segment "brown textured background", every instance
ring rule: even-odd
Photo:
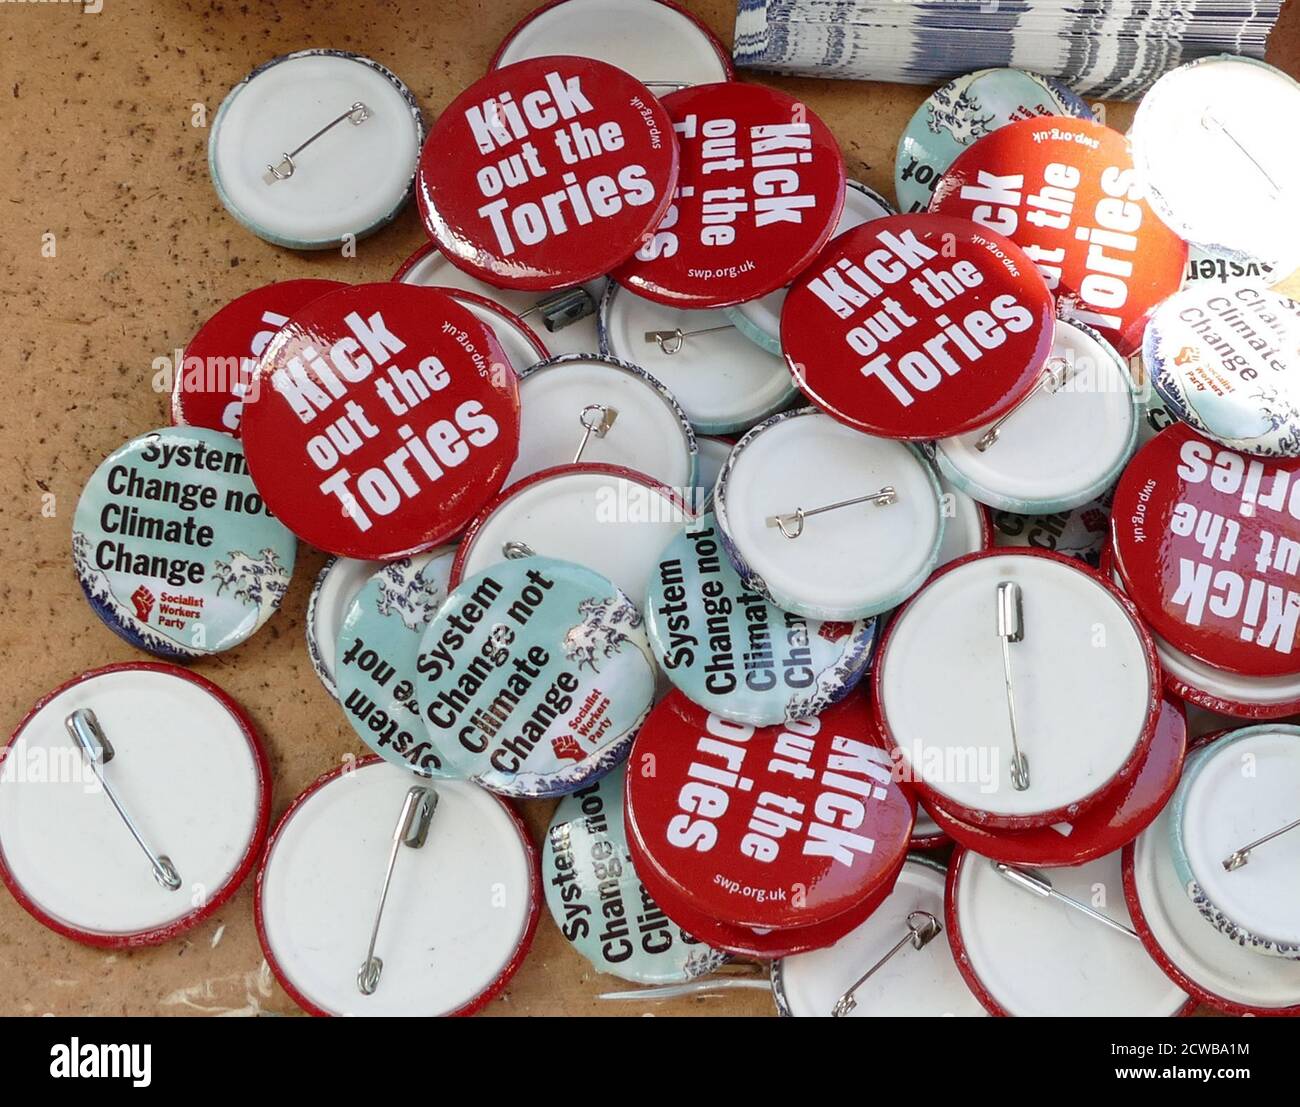
[[[84,600],[70,565],[70,523],[80,489],[97,464],[123,440],[168,422],[167,397],[152,390],[153,360],[181,347],[216,308],[253,286],[294,277],[319,276],[354,282],[384,279],[425,239],[413,207],[358,248],[358,256],[294,254],[259,241],[227,216],[210,187],[206,162],[207,130],[191,127],[193,104],[204,104],[210,121],[226,92],[257,62],[310,46],[350,49],[387,64],[412,88],[430,120],[483,71],[496,45],[534,2],[247,3],[104,0],[102,13],[84,15],[76,4],[0,2],[1,237],[5,262],[0,358],[7,389],[0,405],[0,485],[3,489],[4,568],[0,571],[0,734],[7,734],[40,695],[83,670],[140,656],[99,622]],[[81,947],[43,929],[0,891],[0,1014],[159,1014],[293,1012],[295,1008],[265,969],[252,922],[248,884],[213,919],[180,940],[152,950],[109,954]],[[265,737],[275,777],[273,817],[312,779],[362,748],[312,673],[304,645],[303,612],[322,555],[303,547],[285,607],[247,645],[194,666],[245,704]],[[488,1014],[768,1014],[770,998],[757,991],[649,1006],[602,1004],[595,995],[618,982],[598,975],[566,945],[544,910],[535,945],[522,969]],[[900,131],[928,88],[783,79],[776,83],[804,99],[837,133],[851,175],[892,196],[893,153]],[[1270,60],[1300,77],[1300,19],[1292,3],[1272,41]],[[735,10],[731,0],[685,0],[729,44]],[[526,815],[540,838],[552,805],[533,802]],[[1133,109],[1119,104],[1110,113],[1110,124],[1125,130]],[[42,234],[57,236],[57,258],[41,257]],[[54,517],[41,514],[44,494],[54,496]]]

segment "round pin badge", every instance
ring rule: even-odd
[[[1300,789],[1300,727],[1276,723],[1236,730],[1198,750],[1191,759],[1170,805],[1171,858],[1182,885],[1206,921],[1237,945],[1257,953],[1300,962],[1300,890],[1290,878],[1300,854],[1300,835],[1296,835]]]
[[[383,564],[357,590],[339,628],[334,652],[338,702],[354,731],[374,751],[425,776],[445,776],[448,772],[438,750],[429,743],[415,694],[418,681],[417,663],[423,633],[448,595],[448,581],[455,548],[445,548]]]
[[[1300,962],[1264,956],[1236,942],[1208,923],[1198,907],[1189,897],[1173,861],[1170,828],[1173,817],[1173,807],[1167,806],[1150,826],[1123,851],[1124,894],[1134,926],[1145,948],[1169,979],[1195,999],[1219,1011],[1232,1015],[1300,1016]],[[1202,752],[1199,748],[1189,753],[1187,764],[1190,769]]]
[[[824,925],[892,886],[907,849],[913,821],[912,804],[893,777],[891,757],[871,740],[870,714],[862,697],[849,697],[815,717],[764,729],[723,720],[674,691],[655,708],[639,734],[628,763],[627,824],[650,868],[696,910],[732,926],[781,930]]]
[[[646,368],[672,392],[698,434],[729,434],[743,431],[789,404],[798,396],[783,359],[752,344],[724,312],[686,309],[650,301],[611,282],[600,307],[599,330],[602,352]]]
[[[745,585],[725,555],[715,517],[709,512],[690,524],[662,553],[646,602],[647,631],[656,660],[670,681],[696,704],[725,719],[757,726],[771,726],[814,716],[849,693],[869,666],[875,631],[875,621],[823,622],[781,611]]]
[[[783,287],[762,297],[723,310],[741,334],[764,350],[778,357],[781,353],[780,320],[789,288]],[[869,187],[856,181],[846,180],[845,202],[832,238],[865,223],[897,213],[889,201]]]
[[[641,615],[630,599],[606,579],[586,567],[541,556],[525,556],[503,561],[457,585],[423,633],[417,663],[417,697],[429,739],[451,775],[471,778],[502,795],[545,797],[565,794],[608,772],[623,759],[652,702],[656,674]],[[394,751],[383,749],[384,756],[397,761]]]
[[[945,526],[937,480],[929,464],[912,445],[860,434],[810,407],[773,417],[743,437],[729,457],[717,484],[714,507],[725,550],[746,588],[766,598],[783,610],[820,620],[857,620],[890,610],[917,589],[935,567]]]
[[[336,648],[339,630],[358,591],[384,563],[332,557],[320,568],[309,597],[305,623],[305,634],[309,658],[314,672],[331,698],[338,699],[335,677]]]
[[[1117,852],[1078,866],[1041,871],[995,862],[959,847],[949,864],[945,919],[957,964],[969,988],[995,1016],[1170,1017],[1186,1014],[1193,1005],[1187,994],[1169,980],[1143,947],[1127,909],[1122,882],[1121,855]]]
[[[787,285],[814,257],[834,231],[844,203],[845,175],[843,160],[833,134],[819,118],[792,96],[764,86],[730,81],[678,90],[663,97],[681,153],[681,172],[667,212],[625,265],[611,272],[612,279],[651,300],[683,308],[720,308],[754,299]]]
[[[696,442],[688,418],[669,389],[640,366],[596,354],[564,355],[534,365],[520,373],[521,426],[519,456],[506,482],[507,486],[544,469],[586,461],[634,468],[671,488],[690,488],[695,478]]]
[[[452,570],[452,587],[515,554],[532,552],[587,566],[613,582],[625,595],[644,598],[663,549],[677,536],[690,515],[679,493],[633,470],[606,465],[584,463],[542,471],[509,486],[465,529]]]
[[[559,931],[599,971],[636,983],[663,984],[691,981],[708,975],[727,961],[729,956],[693,938],[670,920],[641,883],[632,863],[624,825],[624,772],[623,767],[565,797],[556,808],[542,846],[542,874],[548,908]]]
[[[1013,68],[991,68],[969,73],[949,81],[924,100],[903,131],[898,144],[895,167],[895,191],[903,212],[925,212],[938,180],[960,154],[987,135],[1008,124],[1029,118],[1065,116],[1092,119],[1091,109],[1079,96],[1058,80]]]
[[[302,1010],[317,1016],[434,1016],[474,1014],[499,994],[520,966],[532,942],[540,910],[540,876],[535,848],[518,815],[502,800],[466,781],[439,780],[421,783],[409,773],[373,758],[326,774],[298,796],[273,831],[256,883],[254,915],[262,951],[276,979]]]
[[[389,559],[430,548],[455,534],[501,486],[518,452],[518,380],[497,339],[470,311],[441,292],[389,282],[346,287],[313,302],[290,320],[267,348],[253,382],[256,393],[244,402],[243,441],[259,492],[296,535],[329,552],[358,559]]]
[[[1277,141],[1277,121],[1300,114],[1300,85],[1284,72],[1253,58],[1218,55],[1198,60],[1165,73],[1141,98],[1130,133],[1135,164],[1147,187],[1151,205],[1165,223],[1186,240],[1236,263],[1259,263],[1276,268],[1279,279],[1300,268],[1300,235],[1285,185],[1300,175],[1300,154],[1291,143]]]
[[[551,0],[524,17],[503,40],[488,67],[493,70],[531,58],[562,54],[601,59],[628,72],[659,94],[670,88],[730,80],[734,75],[729,53],[704,23],[678,5],[664,0]]]
[[[1132,380],[1125,362],[1095,330],[1064,320],[1057,321],[1050,355],[1037,384],[1020,404],[995,422],[934,444],[939,471],[976,500],[995,508],[1028,515],[1072,510],[1098,497],[1113,485],[1135,450],[1140,420]]]
[[[270,770],[259,737],[243,709],[211,681],[167,664],[132,662],[86,672],[40,699],[19,725],[0,756],[0,877],[23,909],[56,933],[90,945],[115,949],[159,944],[191,929],[226,905],[255,864],[266,837],[270,808]]]
[[[1020,831],[1073,820],[1137,774],[1149,753],[1159,713],[1159,669],[1150,637],[1123,596],[1090,571],[1058,555],[1029,550],[995,551],[972,555],[941,570],[896,615],[883,635],[873,667],[873,689],[881,726],[909,781],[961,820],[981,826]],[[945,695],[935,695],[936,674],[943,674]]]
[[[988,828],[964,821],[946,812],[939,801],[928,796],[924,802],[937,825],[956,842],[983,857],[1011,864],[1051,867],[1077,865],[1114,852],[1131,842],[1163,809],[1177,786],[1183,763],[1188,729],[1185,709],[1175,700],[1164,698],[1149,752],[1135,776],[1108,790],[1102,798],[1075,819],[1038,828],[1015,831]]]
[[[930,211],[966,219],[1015,242],[1043,273],[1063,315],[1093,327],[1123,355],[1137,350],[1149,312],[1180,287],[1187,256],[1187,245],[1155,215],[1147,203],[1124,135],[1092,121],[1057,118],[1018,121],[991,133],[957,158],[936,187]]]
[[[1112,526],[1114,565],[1126,592],[1153,630],[1177,649],[1218,668],[1256,678],[1300,674],[1300,651],[1297,647],[1300,598],[1294,583],[1294,564],[1288,552],[1300,539],[1300,459],[1253,459],[1206,440],[1182,424],[1161,433],[1136,456],[1116,489]]]
[[[943,924],[946,871],[943,866],[922,858],[908,857],[891,894],[865,922],[828,948],[780,959],[772,967],[772,990],[779,1014],[792,1017],[981,1017],[987,1014],[960,976]]]
[[[110,629],[138,648],[165,658],[187,659],[218,653],[243,643],[276,612],[287,590],[298,548],[293,535],[272,515],[250,477],[242,443],[227,435],[203,428],[162,428],[130,440],[107,457],[87,482],[75,510],[72,539],[74,567],[91,607]]]
[[[1292,369],[1300,352],[1300,304],[1253,283],[1221,286],[1198,284],[1173,295],[1154,311],[1143,338],[1143,361],[1152,383],[1167,406],[1202,434],[1236,450],[1263,457],[1300,457],[1300,387],[1292,382]]]
[[[995,546],[1003,548],[1021,548],[1040,549],[1061,554],[1097,568],[1108,538],[1113,488],[1097,499],[1072,510],[1034,515],[1025,515],[995,510],[991,514]]]
[[[337,281],[303,279],[276,283],[253,289],[224,306],[205,322],[180,354],[180,361],[174,371],[171,402],[173,424],[201,426],[239,436],[243,398],[252,383],[257,364],[270,340],[295,312],[326,293],[345,286]]]
[[[956,435],[988,423],[1010,411],[1034,386],[1048,356],[1053,334],[1052,298],[1042,277],[1016,245],[967,221],[937,215],[908,215],[874,220],[836,238],[793,284],[782,317],[781,344],[795,381],[819,407],[848,425],[883,437],[926,440]]]
[[[527,59],[493,71],[469,87],[447,107],[432,129],[420,161],[416,193],[425,226],[449,261],[491,284],[516,289],[557,289],[601,277],[626,260],[659,223],[669,205],[678,174],[678,153],[668,112],[641,82],[608,62],[564,55]]]
[[[413,94],[391,71],[375,61],[346,51],[313,49],[278,57],[256,68],[226,96],[212,124],[208,149],[209,170],[219,199],[237,221],[268,242],[294,249],[323,249],[370,234],[392,220],[410,195],[425,127]]]

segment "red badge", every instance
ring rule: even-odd
[[[893,776],[893,761],[873,740],[869,710],[863,696],[851,696],[812,719],[762,729],[728,722],[706,712],[675,690],[650,713],[637,738],[629,760],[626,820],[649,865],[695,909],[722,922],[754,928],[814,927],[852,909],[893,879],[909,844],[914,809]]]
[[[271,511],[301,538],[331,553],[361,559],[393,558],[428,548],[454,535],[498,491],[517,455],[520,428],[516,375],[491,330],[465,308],[438,290],[392,283],[347,286],[316,301],[292,317],[267,348],[244,406],[243,442],[253,479]]]
[[[728,82],[682,89],[664,98],[681,151],[682,166],[674,202],[651,236],[646,237],[631,260],[611,276],[647,299],[684,308],[717,308],[752,300],[787,285],[812,259],[834,232],[845,200],[845,171],[838,145],[828,128],[798,100],[765,86]]]
[[[172,424],[206,427],[239,437],[243,398],[251,383],[259,359],[275,333],[296,312],[327,293],[345,286],[339,281],[302,279],[270,284],[245,293],[216,312],[191,339],[174,374],[172,397]]]
[[[1033,386],[1050,350],[1053,332],[1053,298],[1029,259],[1012,242],[963,220],[920,213],[873,220],[836,237],[793,286],[782,314],[781,342],[795,380],[819,407],[844,423],[884,438],[931,439],[954,436],[989,422],[1012,408]]]
[[[1111,521],[1114,565],[1126,592],[1153,631],[1177,649],[1213,666],[1248,676],[1262,677],[1300,674],[1300,459],[1256,459],[1203,439],[1184,424],[1165,429],[1133,458],[1116,489]]]
[[[667,111],[647,88],[624,71],[599,60],[554,56],[528,60],[491,72],[457,97],[438,119],[425,144],[418,171],[417,196],[425,225],[451,263],[497,287],[553,290],[601,277],[627,259],[665,215],[677,177],[678,156]]]
[[[1016,242],[1040,269],[1067,316],[1096,328],[1124,354],[1132,354],[1140,344],[1147,314],[1181,286],[1188,246],[1156,216],[1143,198],[1125,136],[1093,121],[1053,117],[1021,121],[991,132],[961,154],[937,184],[929,210],[969,219]]]

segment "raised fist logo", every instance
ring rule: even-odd
[[[1175,364],[1182,365],[1199,361],[1199,350],[1194,347],[1183,346],[1178,352],[1173,359]]]
[[[147,622],[154,606],[155,597],[149,589],[142,585],[132,594],[131,599],[135,606],[137,618],[144,622]]]
[[[836,642],[848,635],[852,628],[853,623],[842,621],[827,621],[822,623],[818,632],[820,637],[829,642]]]
[[[584,757],[581,747],[571,734],[553,740],[552,747],[554,755],[558,758],[567,759],[580,763]]]

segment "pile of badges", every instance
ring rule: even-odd
[[[1100,0],[1071,3],[1053,0],[955,0],[901,3],[896,0],[740,0],[735,27],[734,59],[742,67],[793,74],[919,84],[940,82],[976,67],[1018,66],[1058,78],[1083,94],[1114,100],[1138,99],[1160,76],[1188,61],[1227,51],[1261,60],[1281,9],[1281,0],[1247,3],[1230,0],[1151,0],[1137,4]]]
[[[160,942],[211,913],[179,890],[198,882],[227,896],[257,861],[256,923],[268,963],[289,995],[313,1014],[445,1014],[473,1012],[503,988],[527,952],[544,899],[557,928],[600,971],[644,987],[610,994],[628,1000],[760,986],[783,1014],[1180,1014],[1198,1002],[1244,1014],[1300,1013],[1300,730],[1275,721],[1300,710],[1300,306],[1274,287],[1300,265],[1300,230],[1283,192],[1300,168],[1252,107],[1264,95],[1300,115],[1300,87],[1261,63],[1220,57],[1171,72],[1141,106],[1130,140],[1098,123],[1063,86],[1013,70],[982,70],[924,103],[898,145],[897,205],[847,179],[836,139],[802,102],[731,76],[709,32],[668,4],[565,1],[535,12],[428,131],[386,69],[338,51],[297,55],[260,67],[232,93],[212,134],[213,174],[231,211],[274,242],[338,242],[387,220],[410,186],[429,238],[388,281],[290,281],[253,290],[217,311],[186,348],[174,382],[173,425],[132,438],[92,473],[75,515],[73,561],[96,614],[137,649],[182,662],[234,648],[267,622],[286,594],[299,540],[328,553],[306,613],[309,659],[345,724],[377,755],[323,776],[268,831],[267,762],[250,721],[211,684],[173,665],[130,663],[87,674],[37,703],[13,747],[73,750],[113,798],[0,783],[0,875],[34,915],[66,935],[109,947]],[[1187,704],[1239,721],[1188,750]],[[513,805],[559,798],[538,850]]]

